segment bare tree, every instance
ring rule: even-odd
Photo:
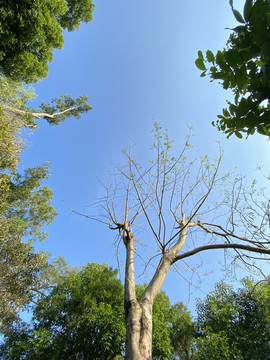
[[[197,161],[188,161],[187,154],[190,147],[188,136],[180,154],[175,157],[170,155],[171,142],[165,132],[155,123],[154,130],[155,139],[153,148],[156,153],[155,158],[144,169],[136,162],[132,148],[124,153],[126,163],[122,167],[114,166],[113,182],[108,186],[104,186],[107,194],[96,204],[101,210],[98,216],[84,215],[110,225],[109,228],[119,232],[117,246],[124,244],[126,250],[125,285],[126,347],[126,359],[152,359],[152,310],[153,304],[169,270],[177,262],[185,262],[187,258],[204,251],[214,249],[225,249],[234,262],[240,260],[247,266],[256,266],[257,260],[270,260],[270,251],[269,222],[270,217],[269,200],[265,199],[257,200],[254,186],[248,191],[244,178],[237,178],[232,181],[225,175],[219,175],[222,153],[212,165],[207,156],[201,158]],[[141,250],[145,245],[140,242],[137,237],[140,232],[147,241],[147,245],[157,252],[145,261],[145,267],[151,264],[157,264],[154,273],[139,302],[136,298],[134,269],[136,256],[143,258]],[[141,218],[145,223],[139,223]]]

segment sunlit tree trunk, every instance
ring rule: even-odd
[[[153,303],[145,299],[139,303],[136,298],[134,270],[134,252],[135,248],[133,235],[131,230],[128,228],[128,224],[125,224],[123,234],[123,238],[126,248],[126,260],[125,283],[125,308],[126,330],[126,359],[131,360],[147,360],[152,358],[152,311]]]
[[[123,240],[126,247],[126,258],[125,281],[125,309],[126,331],[126,360],[148,360],[152,359],[152,314],[153,304],[156,297],[161,288],[171,265],[176,255],[182,247],[185,242],[186,236],[186,228],[182,233],[176,245],[166,253],[162,257],[153,277],[143,294],[139,302],[136,297],[134,267],[134,254],[135,250],[134,239],[132,231],[126,222],[123,231]]]

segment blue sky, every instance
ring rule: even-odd
[[[228,140],[210,124],[221,111],[230,95],[217,84],[211,83],[208,78],[200,78],[200,72],[194,64],[199,49],[216,51],[225,45],[229,32],[225,27],[234,27],[236,23],[228,2],[214,0],[200,1],[196,0],[182,1],[178,0],[160,1],[97,0],[92,24],[82,25],[78,31],[66,33],[64,49],[56,51],[48,77],[36,86],[38,97],[35,103],[47,100],[66,92],[76,97],[85,93],[94,109],[79,120],[69,119],[59,126],[50,126],[42,122],[38,130],[29,139],[29,148],[24,152],[23,163],[26,168],[50,161],[52,174],[47,183],[55,192],[53,203],[59,215],[48,229],[49,237],[37,247],[51,251],[53,258],[63,254],[70,265],[82,265],[88,262],[105,262],[116,268],[117,264],[114,254],[113,242],[115,234],[102,225],[70,213],[69,207],[85,213],[94,199],[102,195],[102,190],[96,178],[106,179],[111,162],[121,163],[121,150],[129,145],[130,137],[136,145],[136,152],[139,158],[147,159],[152,142],[151,130],[155,121],[168,128],[169,134],[175,141],[175,146],[181,148],[187,131],[186,123],[193,124],[196,130],[193,141],[198,155],[208,154],[214,158],[218,151],[217,140],[222,140],[222,146],[225,150],[223,170],[230,170],[237,166],[241,172],[251,178],[257,177],[256,168],[259,164],[264,165],[265,171],[269,171],[269,143],[265,137],[256,135],[246,140],[233,137]],[[173,302],[190,300],[191,308],[195,298],[203,294],[195,289],[190,294],[188,284],[176,274],[171,273],[163,286]],[[206,271],[214,271],[200,288],[207,293],[223,275],[211,261],[217,256],[210,253],[206,260]],[[244,1],[235,0],[235,7],[241,9]]]

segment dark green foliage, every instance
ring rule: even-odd
[[[26,328],[17,328],[7,337],[6,342],[0,353],[3,359],[68,359],[98,359],[105,360],[113,359],[123,351],[124,337],[123,300],[123,287],[120,280],[116,279],[117,271],[110,268],[106,265],[88,264],[80,271],[74,269],[62,277],[49,295],[40,300],[34,310],[34,324],[32,329]]]
[[[229,38],[226,49],[219,50],[215,56],[210,50],[206,52],[206,60],[200,50],[196,64],[202,72],[201,76],[209,75],[212,81],[216,80],[222,85],[224,89],[231,89],[234,94],[234,103],[228,101],[228,108],[223,110],[222,114],[218,115],[218,120],[212,125],[216,125],[218,129],[224,132],[228,137],[233,134],[242,139],[243,133],[247,136],[257,132],[263,135],[270,136],[270,117],[269,113],[270,97],[270,4],[269,0],[246,0],[243,13],[243,17],[238,11],[233,8],[233,2],[229,1],[236,19],[241,25],[234,28],[232,33]],[[206,63],[209,63],[209,68],[206,67]]]
[[[190,313],[187,308],[181,301],[172,306],[171,311],[170,321],[172,322],[172,334],[171,336],[172,346],[174,350],[174,354],[180,358],[178,359],[185,360],[189,360],[193,359],[194,346],[193,348],[195,332],[195,324],[192,318]]]
[[[0,213],[5,216],[6,219],[10,220],[10,228],[11,226],[9,237],[15,238],[14,237],[16,233],[18,237],[27,236],[33,242],[36,240],[42,240],[46,237],[46,233],[42,232],[39,228],[44,224],[49,224],[53,219],[56,214],[54,209],[50,203],[53,193],[47,186],[42,186],[42,180],[46,179],[48,175],[48,163],[47,165],[27,169],[23,175],[18,173],[14,175],[1,174],[0,177],[2,181],[5,177],[5,184],[1,192],[0,196],[2,200],[0,207]]]
[[[53,50],[62,48],[64,43],[64,39],[62,34],[63,30],[72,31],[79,26],[81,22],[88,22],[92,20],[92,14],[94,10],[94,5],[91,0],[10,0],[8,1],[2,1],[0,5],[0,70],[7,76],[27,83],[36,82],[40,79],[47,76],[48,68],[48,62],[53,61]]]
[[[205,301],[200,301],[197,306],[199,335],[196,345],[198,352],[195,359],[202,360],[222,359],[253,360],[270,359],[270,307],[269,303],[270,287],[269,283],[265,282],[255,286],[254,282],[245,279],[243,288],[236,291],[222,283],[217,285],[215,291],[208,295]]]
[[[47,332],[49,340],[41,352],[51,359],[74,359],[76,354],[80,354],[83,359],[112,359],[123,350],[124,336],[124,330],[122,314],[123,288],[121,282],[116,279],[116,271],[111,269],[107,265],[89,264],[79,272],[75,271],[66,276],[60,284],[54,288],[50,295],[39,302],[34,312],[35,330],[42,337],[43,332]]]
[[[35,294],[45,285],[41,274],[48,269],[46,253],[36,252],[33,246],[34,241],[45,239],[47,235],[42,229],[43,225],[48,225],[53,219],[56,214],[51,204],[52,192],[47,186],[43,186],[42,181],[47,178],[48,170],[48,165],[31,168],[22,173],[18,169],[25,140],[21,138],[21,128],[37,128],[37,119],[44,117],[51,124],[58,124],[70,116],[80,118],[80,114],[88,111],[92,108],[87,103],[88,97],[82,96],[74,100],[70,95],[64,95],[57,99],[53,99],[51,105],[42,104],[38,110],[30,108],[26,103],[35,96],[33,91],[25,87],[23,82],[36,82],[47,75],[49,61],[53,59],[52,51],[56,48],[62,48],[64,40],[62,34],[63,28],[72,31],[80,25],[81,21],[87,22],[91,21],[94,6],[91,0],[31,0],[14,1],[0,1],[0,271],[1,275],[0,284],[0,326],[5,327],[16,318],[19,311],[24,308],[35,298]]]

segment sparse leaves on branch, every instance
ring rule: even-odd
[[[137,161],[133,147],[123,152],[125,163],[121,166],[113,165],[113,175],[111,185],[103,184],[106,196],[94,205],[100,208],[99,215],[84,215],[108,225],[110,229],[118,231],[118,239],[115,243],[118,251],[123,246],[126,254],[125,277],[125,308],[127,337],[126,338],[126,359],[152,359],[152,308],[158,293],[171,267],[174,267],[181,276],[183,267],[189,268],[193,275],[198,267],[189,262],[189,258],[207,251],[224,249],[228,264],[240,263],[248,269],[257,271],[264,276],[259,266],[259,261],[270,260],[270,236],[268,224],[269,202],[265,200],[264,194],[257,193],[254,186],[249,190],[244,178],[240,176],[231,181],[228,174],[220,174],[221,154],[212,162],[207,155],[196,160],[188,158],[188,151],[191,147],[188,135],[180,152],[175,153],[166,130],[162,129],[158,124],[154,124],[154,144],[152,148],[154,155],[152,160],[142,165]],[[145,271],[150,266],[155,268],[154,273],[138,302],[136,296],[135,287],[135,263],[141,260]]]

